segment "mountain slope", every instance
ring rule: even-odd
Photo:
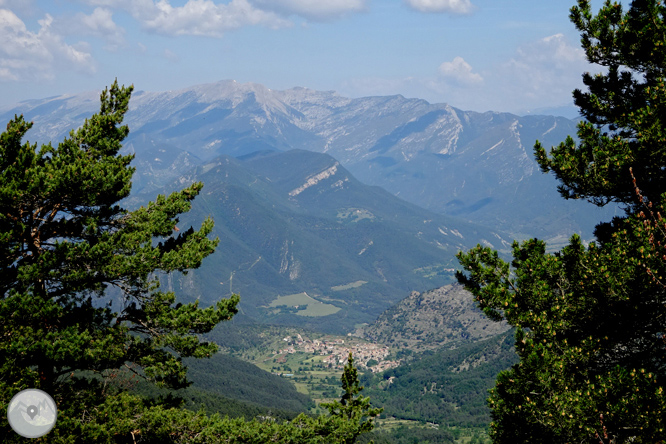
[[[195,180],[205,183],[203,191],[179,225],[184,229],[211,214],[215,222],[214,236],[219,236],[220,244],[216,252],[204,261],[202,267],[183,276],[176,274],[163,277],[163,286],[190,297],[210,302],[233,291],[240,292],[242,313],[263,321],[292,324],[341,333],[351,331],[356,324],[371,321],[389,306],[414,290],[426,290],[452,282],[455,263],[454,252],[484,242],[503,249],[509,244],[502,233],[422,209],[399,199],[380,188],[363,185],[329,155],[294,149],[284,153],[263,153],[243,159],[223,157],[191,170],[164,190],[178,189]],[[145,203],[152,195],[137,195],[127,200],[130,207]]]
[[[128,142],[145,164],[161,156],[143,156],[142,152],[154,149],[184,150],[190,153],[192,162],[206,162],[220,155],[242,156],[260,150],[304,149],[330,154],[362,182],[380,186],[408,201],[440,213],[458,216],[510,232],[513,237],[536,236],[560,242],[575,231],[589,239],[594,225],[601,220],[610,218],[616,209],[599,210],[584,202],[566,202],[557,195],[555,178],[540,173],[532,154],[532,146],[537,138],[547,146],[556,144],[576,132],[575,121],[553,116],[520,116],[496,112],[479,113],[462,111],[444,104],[431,104],[423,100],[393,96],[350,99],[333,93],[297,88],[284,91],[274,91],[257,84],[223,81],[169,92],[138,92],[134,94],[126,120],[132,130]],[[96,94],[87,93],[22,103],[0,116],[4,121],[22,112],[37,124],[29,136],[38,141],[58,140],[97,108]],[[153,173],[165,176],[158,184],[148,180],[136,186],[158,186],[182,174],[180,163],[162,160]]]
[[[188,371],[188,378],[194,382],[191,387],[200,392],[221,396],[265,408],[294,412],[306,411],[313,406],[313,401],[307,396],[298,392],[291,382],[281,377],[262,370],[254,365],[229,355],[217,354],[208,359],[191,359],[187,361]]]
[[[448,344],[483,340],[505,332],[509,328],[507,324],[494,322],[488,319],[476,305],[472,295],[457,283],[421,293],[416,292],[392,306],[379,316],[375,322],[358,330],[356,334],[368,340],[381,343],[390,347],[406,348],[416,352],[439,349]]]
[[[143,380],[132,387],[135,392],[150,398],[170,394],[183,399],[185,407],[195,411],[203,408],[209,412],[234,417],[243,416],[249,420],[261,415],[290,419],[314,406],[314,402],[308,396],[298,392],[290,381],[261,369],[255,365],[226,354],[218,353],[207,359],[190,358],[185,360],[188,370],[188,379],[193,383],[189,387],[175,391],[157,387]],[[129,380],[131,375],[122,373],[118,380],[121,384],[124,377]]]
[[[513,346],[514,341],[512,332],[507,332],[481,341],[468,343],[453,349],[443,349],[436,352],[429,352],[420,359],[383,372],[380,377],[367,375],[362,382],[365,387],[364,394],[372,399],[373,404],[383,406],[385,415],[403,419],[408,419],[460,427],[486,427],[490,420],[490,413],[486,403],[489,389],[493,387],[498,373],[516,363],[517,359]]]

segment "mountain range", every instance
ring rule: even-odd
[[[616,209],[599,210],[588,204],[564,201],[557,195],[555,178],[540,173],[528,147],[537,138],[547,145],[557,143],[575,132],[576,122],[559,116],[520,116],[497,112],[478,113],[400,96],[353,98],[302,88],[274,91],[257,84],[223,81],[169,92],[134,92],[126,119],[131,131],[122,150],[136,154],[132,195],[124,203],[132,209],[163,193],[178,189],[194,181],[203,181],[206,187],[180,225],[188,227],[211,215],[221,242],[217,252],[190,274],[161,276],[163,287],[178,290],[186,298],[211,302],[233,292],[241,292],[241,315],[266,322],[294,324],[339,333],[353,331],[357,325],[371,322],[387,308],[414,291],[421,292],[453,282],[454,254],[480,243],[507,253],[512,239],[538,235],[558,247],[575,231],[590,238],[594,224],[611,216]],[[19,113],[36,123],[27,137],[33,142],[59,141],[98,109],[98,93],[84,93],[23,102],[0,113],[4,121]]]
[[[445,104],[431,104],[423,100],[397,96],[346,98],[331,91],[325,92],[303,88],[275,91],[261,85],[228,80],[166,92],[134,92],[126,120],[131,130],[126,149],[142,154],[137,160],[141,175],[135,190],[156,189],[181,175],[190,166],[204,164],[220,155],[238,157],[262,150],[283,151],[300,149],[329,154],[363,183],[380,186],[403,199],[438,213],[457,216],[506,231],[514,238],[541,237],[559,245],[576,231],[589,240],[595,224],[612,216],[618,208],[598,209],[585,202],[565,201],[557,194],[555,177],[541,173],[532,155],[532,146],[537,139],[547,146],[557,144],[576,132],[576,121],[560,117],[538,115],[520,116],[499,112],[480,113],[460,110]],[[7,120],[17,112],[36,122],[30,138],[39,141],[59,140],[98,108],[97,92],[22,102],[0,113],[0,118]]]
[[[215,253],[186,275],[175,273],[158,276],[163,289],[176,291],[182,303],[199,299],[206,305],[233,292],[241,295],[240,313],[217,334],[251,340],[237,324],[254,322],[293,325],[329,333],[355,333],[369,340],[405,351],[403,364],[379,375],[366,375],[369,395],[386,408],[386,414],[399,419],[481,427],[489,421],[483,400],[497,373],[516,362],[507,325],[489,322],[474,305],[472,296],[453,283],[457,252],[483,243],[507,255],[513,238],[541,237],[557,248],[575,231],[590,239],[594,224],[610,218],[618,208],[598,209],[583,202],[567,202],[558,197],[555,178],[540,172],[529,147],[538,139],[546,145],[556,144],[576,132],[576,120],[537,115],[521,116],[498,112],[477,113],[399,96],[353,98],[301,88],[275,92],[260,85],[223,81],[174,91],[134,93],[126,119],[131,131],[122,150],[135,153],[133,191],[123,204],[130,209],[198,180],[205,188],[178,224],[182,232],[211,215],[220,243]],[[27,137],[33,142],[57,142],[98,109],[98,92],[27,101],[0,112],[0,120],[21,113],[36,124]],[[217,359],[200,366],[192,364],[196,406],[211,400],[201,396],[213,386],[248,400],[241,387],[231,387],[223,377],[211,379],[209,375],[228,373],[225,368],[239,366],[235,361]],[[303,409],[310,401],[285,388],[282,404],[269,406],[271,390],[252,393],[257,408]],[[274,381],[261,372],[256,380]]]

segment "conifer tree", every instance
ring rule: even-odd
[[[160,385],[176,388],[188,385],[182,357],[210,357],[218,348],[198,336],[236,314],[237,296],[221,300],[206,309],[196,303],[177,304],[173,293],[160,291],[155,273],[183,272],[199,266],[204,258],[213,252],[219,241],[207,238],[214,224],[211,219],[205,219],[199,229],[177,229],[178,215],[188,211],[203,185],[195,183],[178,192],[163,196],[132,212],[122,209],[118,202],[129,195],[134,168],[129,165],[134,156],[118,154],[129,129],[121,123],[128,108],[132,87],[122,87],[115,83],[101,94],[101,110],[56,146],[23,143],[23,138],[32,125],[19,116],[15,117],[0,136],[0,403],[6,406],[14,394],[25,388],[40,388],[51,394],[64,412],[73,403],[72,385],[83,370],[100,374],[123,366]],[[107,289],[115,290],[113,304],[101,303]],[[5,417],[1,426],[7,432]],[[56,427],[67,422],[64,417]]]
[[[329,403],[321,404],[328,409],[330,416],[341,420],[337,422],[334,435],[339,437],[337,442],[348,444],[354,443],[360,434],[371,431],[374,427],[373,419],[379,415],[384,409],[371,407],[369,396],[365,397],[360,394],[364,387],[360,385],[357,368],[354,365],[354,358],[350,350],[341,378],[341,384],[343,392],[340,400]]]
[[[654,443],[666,441],[666,225],[664,221],[666,194],[666,94],[664,83],[666,64],[666,9],[659,0],[634,0],[625,11],[619,3],[607,1],[596,15],[592,13],[589,0],[579,0],[569,15],[582,36],[581,41],[589,61],[605,67],[604,73],[582,76],[588,91],[574,91],[574,100],[585,120],[578,125],[578,142],[570,137],[548,153],[537,141],[534,156],[544,172],[553,172],[561,183],[558,190],[567,199],[584,198],[599,206],[612,202],[621,203],[627,214],[599,224],[595,231],[595,241],[586,246],[576,234],[561,252],[547,253],[545,242],[535,239],[513,244],[513,259],[511,264],[500,259],[496,251],[481,246],[457,256],[467,273],[458,272],[458,279],[471,291],[486,314],[494,320],[505,320],[516,329],[516,348],[521,362],[499,375],[489,400],[492,414],[491,435],[494,443],[626,443]]]

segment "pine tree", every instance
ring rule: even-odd
[[[328,410],[331,417],[341,420],[337,422],[336,429],[333,434],[336,438],[336,442],[347,444],[354,443],[359,435],[371,431],[374,427],[373,419],[379,415],[384,409],[371,407],[369,397],[363,397],[360,394],[364,387],[360,385],[360,381],[358,377],[358,371],[354,364],[352,352],[350,350],[341,378],[341,384],[343,392],[340,400],[328,403],[321,404]]]
[[[458,272],[458,278],[474,295],[483,311],[494,320],[505,320],[516,329],[516,348],[521,362],[499,375],[489,400],[492,414],[491,435],[494,443],[579,443],[654,443],[666,440],[666,280],[666,225],[663,218],[666,210],[666,93],[663,88],[666,65],[666,8],[657,0],[634,0],[626,11],[619,4],[607,1],[596,15],[591,12],[590,1],[579,0],[570,17],[582,35],[581,41],[589,61],[606,67],[605,73],[582,76],[588,92],[574,91],[574,100],[586,120],[578,125],[578,143],[570,137],[548,153],[537,141],[534,152],[543,172],[553,172],[560,181],[559,191],[566,199],[584,198],[599,206],[616,201],[624,206],[626,215],[597,225],[594,242],[586,246],[576,234],[562,251],[549,254],[543,241],[535,239],[513,244],[513,259],[510,264],[500,259],[496,251],[479,246],[457,256],[466,273]]]
[[[199,307],[198,303],[178,304],[173,293],[160,291],[156,274],[197,268],[205,257],[213,253],[218,242],[207,237],[214,223],[206,218],[198,230],[191,228],[177,232],[178,215],[187,212],[203,185],[197,182],[178,192],[163,196],[130,213],[117,204],[130,194],[133,156],[118,154],[129,129],[121,123],[128,108],[132,87],[122,87],[115,83],[101,95],[101,109],[57,146],[22,143],[22,139],[32,125],[19,116],[10,121],[0,138],[0,402],[6,406],[14,394],[25,388],[40,388],[50,393],[64,413],[75,403],[72,386],[85,371],[103,375],[110,370],[124,367],[158,384],[177,389],[188,384],[181,357],[210,357],[218,348],[199,336],[236,313],[237,296],[221,300],[206,308]],[[107,289],[114,289],[117,296],[113,304],[101,303]],[[7,431],[7,422],[4,418],[0,427]],[[68,422],[64,416],[56,428]]]

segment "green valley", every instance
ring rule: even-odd
[[[340,308],[333,305],[324,303],[309,296],[306,292],[296,294],[279,296],[268,305],[276,309],[270,314],[287,313],[294,313],[300,316],[304,316],[317,317],[330,315],[338,312]]]
[[[477,311],[469,294],[457,284],[422,293],[413,293],[384,312],[374,323],[365,325],[346,335],[327,334],[295,327],[236,323],[222,324],[207,336],[221,345],[222,353],[244,360],[292,385],[294,389],[314,402],[307,410],[314,414],[322,413],[320,404],[340,397],[340,377],[348,352],[352,351],[355,361],[362,373],[361,381],[373,405],[385,408],[372,435],[375,442],[402,443],[417,435],[430,442],[459,443],[486,442],[485,428],[489,421],[489,411],[485,403],[488,389],[492,387],[497,373],[516,362],[512,334],[505,325],[491,323]],[[304,294],[283,296],[276,304],[312,302]]]

